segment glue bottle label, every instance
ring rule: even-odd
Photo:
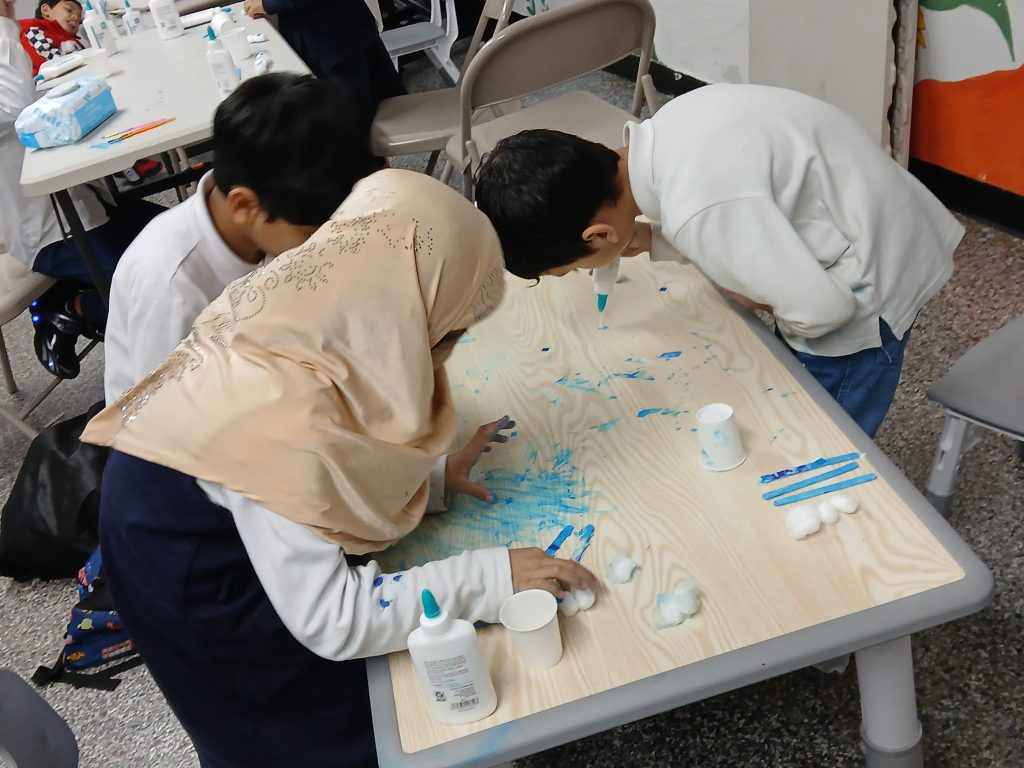
[[[452,711],[462,711],[478,705],[480,701],[471,673],[467,659],[463,654],[452,658],[425,661],[423,665],[436,703],[444,705]]]

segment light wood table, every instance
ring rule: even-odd
[[[26,196],[53,194],[69,223],[69,228],[105,301],[109,285],[94,257],[91,246],[66,189],[100,179],[131,167],[141,158],[207,139],[212,135],[214,113],[222,100],[207,64],[205,26],[188,29],[183,36],[162,41],[154,28],[123,39],[124,49],[109,58],[113,73],[107,77],[118,113],[85,138],[70,146],[26,151],[20,180]],[[234,16],[248,32],[265,34],[268,42],[259,45],[273,60],[272,70],[306,74],[310,70],[267,21],[247,18],[240,3],[234,5]],[[155,120],[173,117],[175,121],[105,148],[94,148],[102,136]],[[253,75],[254,57],[241,65],[243,80]],[[78,69],[53,82],[76,78],[84,72]]]
[[[594,609],[561,622],[565,656],[555,668],[540,674],[523,669],[500,626],[479,633],[500,699],[495,714],[470,726],[444,726],[430,720],[407,653],[370,660],[368,666],[378,754],[381,766],[490,766],[837,656],[856,651],[868,765],[893,767],[922,765],[909,634],[982,609],[991,598],[991,573],[898,471],[758,321],[733,311],[692,267],[649,263],[645,257],[627,263],[606,312],[607,330],[598,330],[593,285],[585,274],[543,280],[535,287],[510,277],[508,297],[496,315],[472,329],[447,366],[465,438],[476,425],[508,413],[519,422],[513,440],[485,457],[477,469],[498,499],[493,506],[461,497],[380,558],[389,567],[407,567],[470,548],[502,544],[547,546],[564,523],[595,524],[596,534],[582,561],[601,577],[614,554],[629,553],[641,566],[631,584],[605,584]],[[761,499],[759,475],[817,458],[862,450],[862,472],[878,472],[879,479],[851,490],[862,508],[802,542],[789,539],[782,521],[786,510]],[[749,456],[741,468],[712,474],[699,466],[694,414],[710,401],[734,406]],[[654,599],[688,575],[700,584],[704,597],[701,613],[676,628],[654,629]],[[576,539],[565,544],[559,556],[571,556]]]

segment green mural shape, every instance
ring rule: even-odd
[[[1001,31],[1007,43],[1011,57],[1015,60],[1013,37],[1009,13],[1005,0],[919,0],[919,6],[931,11],[946,11],[965,5],[981,11],[993,19]]]

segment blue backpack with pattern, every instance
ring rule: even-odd
[[[75,686],[113,690],[121,682],[112,676],[142,663],[113,603],[107,586],[102,577],[102,552],[97,548],[79,571],[77,578],[79,601],[72,609],[63,647],[53,667],[39,666],[32,679],[38,686],[53,682],[66,682]],[[87,674],[81,671],[101,666],[103,669]]]

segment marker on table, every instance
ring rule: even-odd
[[[793,503],[806,500],[837,491],[872,481],[877,478],[877,474],[869,474],[842,481],[837,483],[779,499],[773,502],[774,506],[784,506]]]
[[[770,483],[782,478],[849,461],[854,460],[860,457],[860,453],[855,452],[829,458],[820,458],[812,462],[781,470],[771,474],[762,475],[759,483],[764,484]]]

